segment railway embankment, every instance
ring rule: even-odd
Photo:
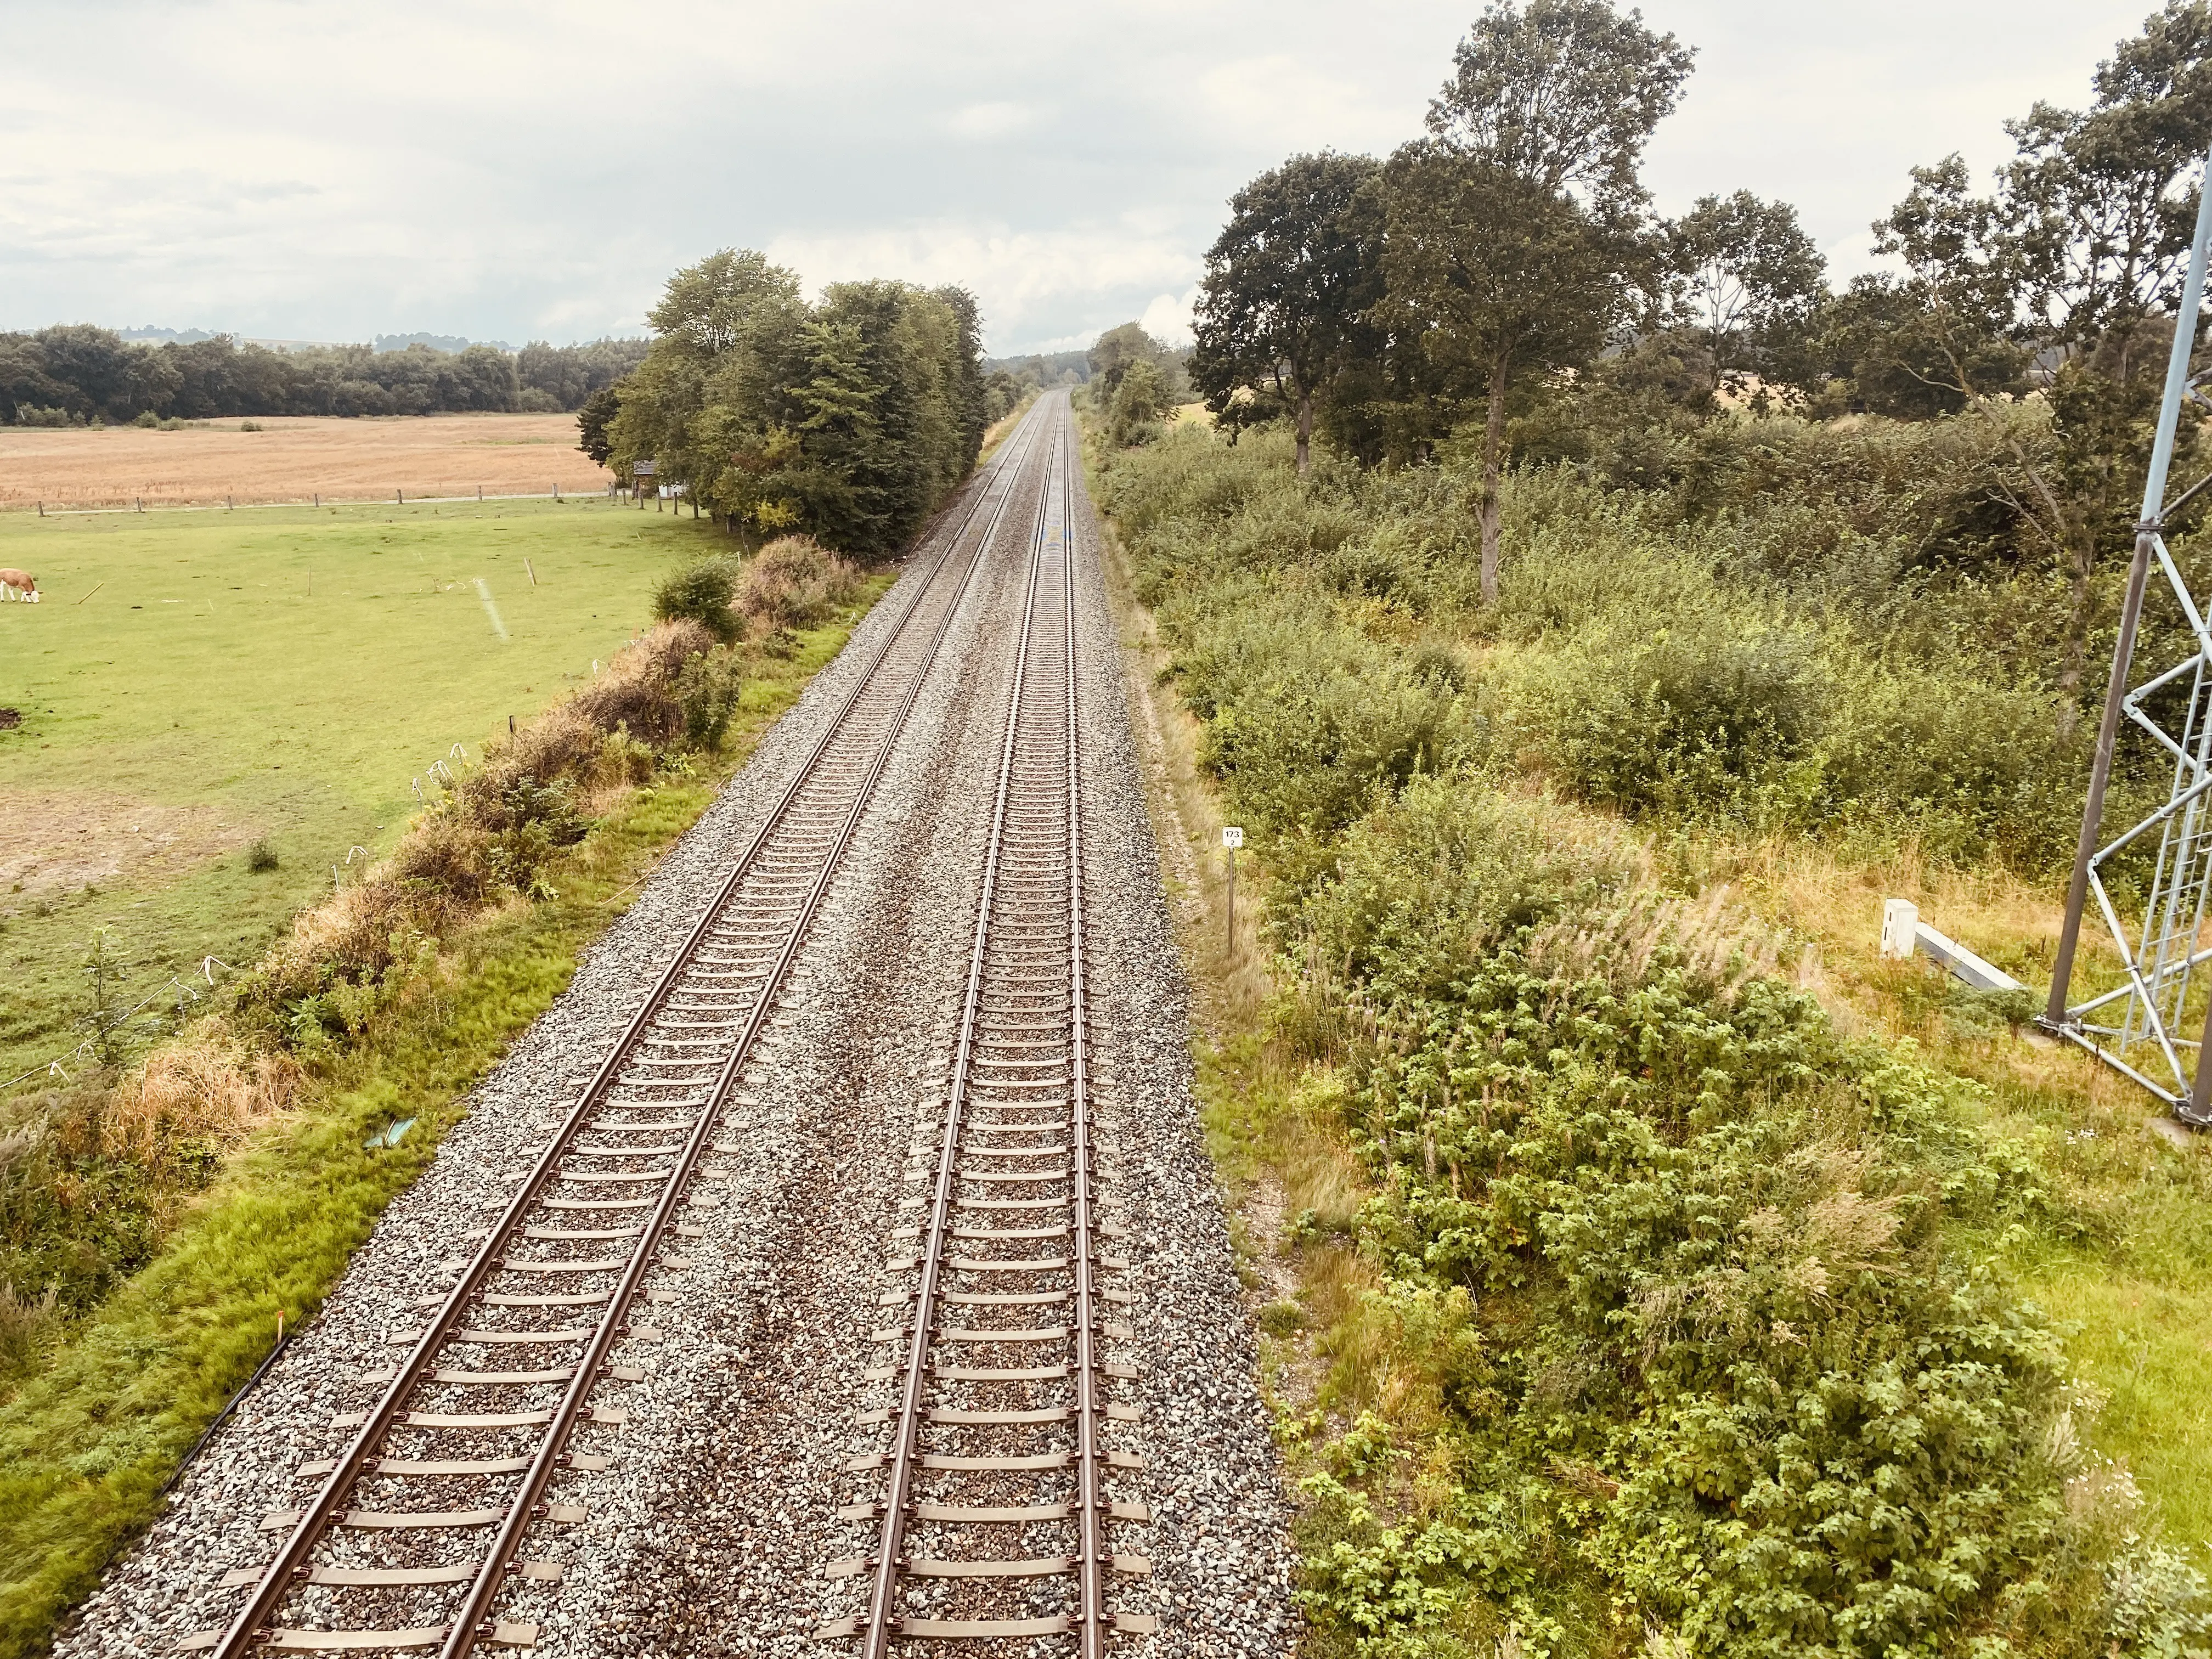
[[[1736,658],[1760,650],[1748,607],[1692,526],[1670,540],[1663,504],[1581,489],[1566,472],[1513,482],[1501,610],[1472,602],[1471,531],[1448,475],[1297,477],[1286,440],[1247,434],[1235,448],[1200,428],[1090,454],[1109,523],[1155,809],[1200,1015],[1198,1085],[1262,1334],[1262,1376],[1300,1500],[1301,1600],[1318,1653],[1397,1642],[1566,1653],[1919,1640],[1931,1620],[2063,1652],[2204,1629],[2191,1407],[2112,1360],[2114,1323],[2160,1376],[2185,1375],[2203,1315],[2168,1230],[2207,1202],[2203,1156],[2147,1131],[2148,1106],[1917,965],[1875,959],[1882,892],[1918,890],[2029,974],[2054,925],[2019,772],[1975,771],[1971,751],[1994,732],[1942,729],[1897,758],[1960,771],[1952,790],[1875,811],[1839,769],[1822,793],[1762,796],[1763,769],[1850,741],[1865,704],[1789,735],[1727,718]],[[1233,937],[1216,833],[1224,819],[1246,830]],[[1723,612],[1751,631],[1676,661],[1667,653]],[[1831,669],[1809,657],[1779,665],[1784,696]],[[2084,1297],[2092,1261],[2125,1290]]]

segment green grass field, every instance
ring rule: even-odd
[[[718,538],[705,523],[587,500],[40,519],[19,514],[0,518],[0,562],[35,574],[44,602],[0,605],[0,708],[20,711],[21,724],[0,730],[0,1083],[76,1046],[90,1003],[83,957],[101,930],[129,971],[117,997],[133,1005],[211,956],[244,966],[357,846],[378,854],[392,842],[416,803],[411,783],[458,742],[468,750],[586,678],[648,620],[651,589],[670,565]],[[264,838],[279,858],[275,871],[250,872],[246,849]],[[495,629],[477,582],[496,608],[505,638]]]

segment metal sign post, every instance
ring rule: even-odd
[[[2142,501],[2129,582],[2100,730],[2044,1027],[2075,1042],[2172,1106],[2184,1122],[2212,1127],[2211,1009],[2201,1040],[2177,1036],[2193,970],[2212,956],[2200,943],[2212,889],[2212,632],[2162,539],[2167,517],[2212,480],[2203,480],[2167,504],[2166,488],[2184,398],[2195,393],[2189,370],[2203,295],[2212,223],[2212,158],[2208,160]],[[2116,744],[2123,720],[2147,735],[2173,761],[2168,802],[2110,841],[2102,841],[2102,817]],[[2180,661],[2129,690],[2142,604],[2154,564],[2194,635],[2195,648]],[[2079,1004],[2068,1003],[2083,915],[2091,898],[2127,968],[2124,984]],[[2156,831],[2156,860],[2140,928],[2132,932],[2121,921],[2103,877],[2108,861]],[[2193,1048],[2195,1064],[2185,1065],[2184,1051]]]
[[[1235,893],[1236,854],[1243,843],[1243,830],[1237,826],[1224,826],[1221,832],[1222,844],[1227,854],[1228,876],[1228,893],[1226,945],[1232,957],[1236,947],[1235,917]]]

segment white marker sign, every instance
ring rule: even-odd
[[[1240,826],[1224,826],[1221,833],[1224,848],[1232,850],[1241,848],[1243,843],[1244,831]]]

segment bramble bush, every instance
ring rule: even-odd
[[[1461,775],[1424,778],[1355,824],[1285,927],[1334,975],[1335,997],[1358,1014],[1322,1054],[1350,1083],[1345,1121],[1379,1191],[1359,1218],[1360,1240],[1398,1305],[1455,1297],[1472,1318],[1437,1320],[1402,1346],[1399,1362],[1432,1369],[1447,1412],[1442,1460],[1459,1479],[1417,1524],[1383,1524],[1355,1491],[1329,1485],[1304,1593],[1315,1619],[1372,1651],[1428,1650],[1468,1616],[1509,1622],[1530,1651],[1603,1651],[1601,1605],[1632,1607],[1705,1654],[2103,1653],[2130,1585],[2162,1583],[2156,1636],[2108,1650],[2181,1653],[2205,1625],[2202,1589],[2181,1559],[2124,1534],[2080,1448],[2053,1333],[1984,1266],[1961,1227],[1988,1232],[2055,1205],[2027,1159],[1967,1131],[1944,1081],[1901,1052],[1839,1035],[1814,1000],[1777,976],[1771,942],[1741,932],[1715,904],[1663,896],[1634,842],[1530,794]]]

